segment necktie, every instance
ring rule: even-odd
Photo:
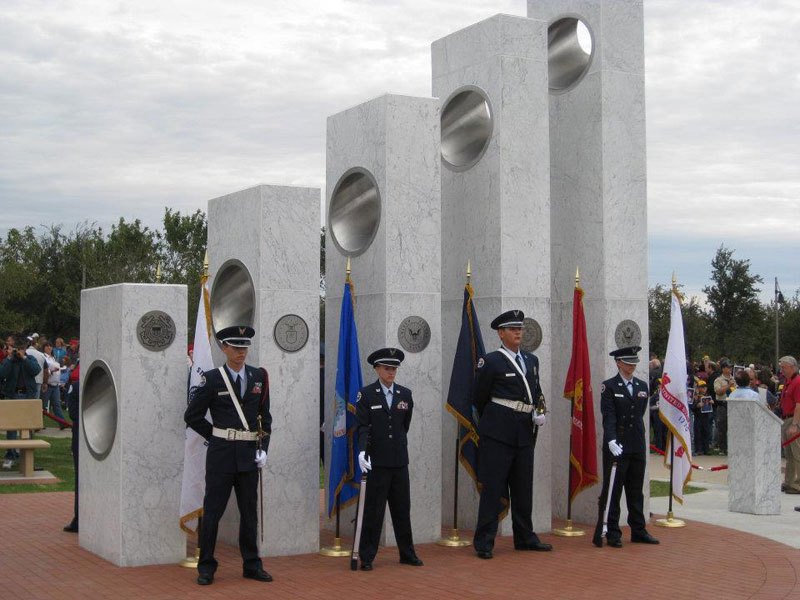
[[[526,371],[524,364],[521,359],[521,357],[518,353],[515,357],[515,360],[519,367],[522,373],[525,375]]]
[[[386,393],[386,398],[387,404],[390,409],[392,408],[392,398],[393,398],[391,389],[388,389]]]
[[[241,376],[237,374],[235,382],[235,391],[241,396],[242,393],[241,388]]]
[[[628,391],[630,396],[633,397],[633,386],[631,381],[630,381],[625,385],[627,385],[627,389]]]

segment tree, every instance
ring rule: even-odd
[[[648,306],[650,341],[650,351],[655,353],[663,359],[665,355],[669,332],[671,315],[671,289],[657,283],[656,287],[648,289]],[[685,334],[686,354],[688,359],[699,358],[701,352],[707,352],[707,344],[709,325],[707,316],[696,297],[690,297],[688,300],[684,297],[681,303],[681,309]],[[679,283],[678,288],[679,294],[683,287]]]
[[[764,282],[759,275],[750,273],[750,261],[745,259],[739,260],[733,258],[734,250],[728,249],[721,245],[712,261],[711,285],[702,288],[708,300],[712,333],[716,342],[719,353],[743,360],[763,360],[769,356],[769,330],[765,321],[766,313],[758,298],[760,290],[757,284]]]

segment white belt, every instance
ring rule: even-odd
[[[492,397],[491,402],[504,406],[513,410],[517,412],[530,413],[533,411],[533,405],[526,403],[522,401],[505,399],[501,398]]]
[[[258,438],[258,432],[243,431],[231,428],[225,429],[221,429],[213,426],[212,431],[213,436],[230,441],[256,441]]]

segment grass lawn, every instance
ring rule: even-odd
[[[665,497],[669,495],[669,482],[650,480],[650,497]],[[706,488],[703,488],[689,485],[685,487],[684,492],[686,494],[691,494],[705,491]]]
[[[36,467],[40,467],[50,472],[61,481],[56,484],[0,484],[0,494],[13,493],[47,492],[62,491],[74,491],[75,482],[71,451],[71,438],[52,438],[37,436],[37,438],[50,442],[51,446],[48,450],[37,450],[34,454],[34,463]]]

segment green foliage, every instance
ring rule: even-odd
[[[75,336],[79,335],[80,293],[82,289],[120,283],[147,283],[155,281],[158,264],[162,265],[162,283],[188,284],[190,307],[190,331],[193,331],[194,312],[199,296],[199,283],[206,243],[206,218],[202,210],[185,216],[166,207],[162,230],[155,230],[143,225],[140,220],[128,221],[121,217],[107,234],[102,228],[87,222],[66,233],[59,224],[37,233],[32,227],[10,230],[0,245],[0,293],[0,332],[39,332],[46,335]]]

